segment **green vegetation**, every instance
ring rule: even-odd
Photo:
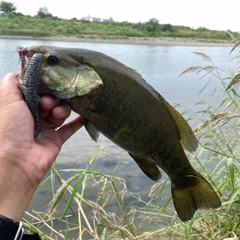
[[[192,73],[198,73],[200,80],[205,81],[206,85],[200,92],[207,88],[209,83],[213,80],[218,82],[209,100],[197,103],[203,110],[198,112],[192,112],[185,108],[185,113],[188,119],[193,121],[196,125],[195,130],[200,145],[197,153],[187,155],[195,168],[204,175],[221,197],[222,205],[219,209],[198,211],[192,220],[186,223],[182,223],[177,216],[173,206],[171,197],[166,198],[163,204],[164,192],[169,185],[169,180],[162,180],[155,184],[149,194],[149,201],[145,202],[137,193],[128,192],[124,179],[117,177],[118,163],[111,176],[104,175],[94,170],[94,165],[97,160],[98,153],[90,160],[88,169],[78,169],[58,170],[56,166],[52,166],[51,175],[39,186],[39,190],[51,187],[53,196],[46,212],[31,210],[27,213],[24,223],[25,227],[31,231],[38,231],[44,239],[144,239],[148,240],[161,239],[210,240],[233,239],[237,240],[240,235],[240,150],[239,146],[240,138],[239,126],[240,122],[240,99],[238,85],[240,78],[239,69],[240,65],[239,61],[230,69],[221,69],[214,65],[210,57],[203,53],[195,52],[202,59],[205,66],[192,66],[183,71],[181,75]],[[218,97],[218,104],[211,105],[217,89],[223,89],[222,98]],[[231,55],[231,59],[239,59],[240,55],[236,50],[240,43],[237,42]],[[95,200],[86,198],[86,191],[92,191],[96,192]],[[64,171],[69,171],[73,175],[68,179],[63,179]],[[209,170],[209,163],[212,164]]]
[[[17,11],[16,10],[16,8],[13,3],[8,2],[4,1],[1,1],[0,4],[0,10],[4,13],[8,13]]]
[[[81,20],[75,18],[70,20],[62,19],[51,15],[46,8],[40,8],[36,16],[32,17],[23,15],[21,13],[7,12],[4,16],[0,17],[0,35],[11,36],[55,37],[65,37],[90,38],[113,39],[127,39],[131,37],[151,38],[152,37],[173,37],[201,39],[204,41],[214,42],[219,40],[226,41],[232,40],[227,31],[215,31],[204,28],[192,29],[188,27],[180,26],[174,26],[170,24],[160,24],[158,20],[153,18],[144,23],[114,22],[92,22]],[[240,37],[240,33],[230,33],[236,37]]]

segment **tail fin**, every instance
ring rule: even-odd
[[[193,184],[185,187],[183,186],[176,186],[172,185],[172,194],[174,205],[179,217],[182,221],[187,221],[191,219],[197,209],[206,208],[204,209],[211,208],[217,208],[221,206],[221,202],[219,198],[214,190],[207,181],[202,175],[196,172],[196,176],[192,176],[197,179],[191,183]]]

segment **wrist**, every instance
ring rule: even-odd
[[[14,187],[10,187],[6,190],[7,189],[1,187],[2,184],[0,182],[0,213],[5,216],[11,219],[15,222],[19,222],[22,218],[28,206],[32,196],[23,196],[21,192],[19,193]]]
[[[13,160],[9,160],[5,154],[5,158],[0,157],[0,214],[1,214],[11,219],[16,222],[20,221],[35,191],[35,189],[22,169],[12,163],[19,163],[20,159]]]

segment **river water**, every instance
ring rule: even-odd
[[[199,55],[193,54],[193,52],[201,52],[210,56],[214,65],[222,69],[234,69],[236,62],[230,61],[231,57],[229,54],[231,47],[219,47],[177,46],[162,46],[140,45],[93,43],[32,40],[0,39],[0,80],[7,72],[18,72],[18,56],[16,50],[17,46],[28,46],[41,44],[45,44],[66,47],[74,47],[90,49],[102,52],[120,61],[126,65],[137,70],[143,77],[147,81],[171,104],[181,104],[194,112],[201,110],[194,104],[203,99],[208,100],[211,95],[214,88],[220,81],[214,77],[199,80],[200,76],[193,73],[185,74],[179,77],[177,76],[185,69],[192,66],[203,66],[211,65],[211,62],[203,60]],[[127,153],[101,135],[98,143],[93,142],[83,127],[64,145],[57,159],[58,169],[77,168],[86,169],[89,165],[89,161],[93,155],[98,153],[100,148],[104,148],[103,153],[99,155],[97,160],[94,165],[94,169],[104,174],[111,174],[119,160],[120,162],[116,175],[123,178],[126,182],[129,191],[139,194],[147,201],[149,191],[154,183],[146,177]],[[51,189],[43,189],[36,195],[31,203],[32,206],[40,211],[44,211],[51,197]],[[221,97],[224,92],[219,87],[215,94],[213,101]],[[210,80],[208,86],[204,92],[199,95],[199,91],[206,85],[207,80]],[[71,118],[76,116],[73,112]],[[68,177],[66,172],[64,176]],[[169,190],[166,194],[170,194]]]

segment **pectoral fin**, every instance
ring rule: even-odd
[[[100,134],[100,131],[93,126],[93,124],[86,119],[84,119],[84,124],[85,128],[89,134],[92,139],[93,139],[96,143],[98,139]]]
[[[187,122],[177,110],[172,107],[164,98],[161,98],[161,101],[164,102],[165,106],[167,107],[173,118],[179,130],[180,138],[180,140],[183,146],[186,150],[190,152],[194,152],[197,148],[198,147],[198,143],[196,137],[191,128],[188,124]]]
[[[134,155],[129,153],[129,154],[135,161],[141,169],[148,177],[154,181],[156,181],[160,179],[161,178],[161,174],[157,166],[152,162],[145,160],[142,159],[138,156],[134,156]]]

